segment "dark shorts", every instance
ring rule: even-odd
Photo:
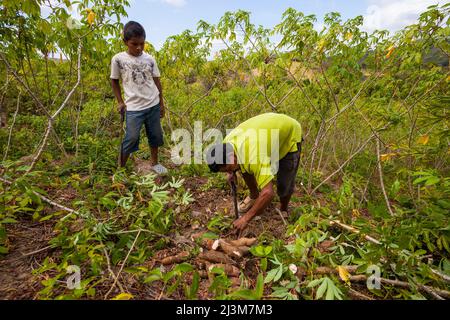
[[[301,150],[301,142],[297,143],[298,151],[289,153],[279,161],[279,166],[277,174],[277,193],[280,198],[282,198],[292,194],[294,192],[296,175],[298,170]]]
[[[150,147],[158,147],[163,145],[163,134],[160,119],[160,106],[159,104],[141,111],[126,111],[126,132],[125,137],[122,143],[122,154],[130,154],[135,151],[139,150],[140,132],[143,124],[144,125],[148,141]]]

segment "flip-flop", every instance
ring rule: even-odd
[[[167,168],[166,168],[162,165],[160,164],[156,164],[156,165],[152,167],[152,170],[158,174],[161,175],[167,174],[168,172]]]
[[[239,203],[238,210],[239,213],[245,213],[253,206],[256,201],[256,199],[253,199],[248,196],[245,199]]]

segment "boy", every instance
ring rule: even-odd
[[[151,151],[151,165],[153,170],[159,174],[163,174],[167,173],[167,169],[158,162],[158,147],[163,146],[163,137],[160,118],[164,117],[165,112],[160,79],[160,72],[154,58],[150,55],[144,52],[146,34],[144,29],[138,22],[130,21],[124,26],[123,35],[123,40],[128,49],[127,51],[116,54],[112,59],[111,64],[111,74],[112,88],[118,103],[118,111],[122,114],[126,112],[126,133],[122,145],[120,159],[120,163],[123,168],[131,153],[137,151],[139,148],[140,130],[144,123],[148,141]],[[121,78],[126,100],[122,99],[121,89],[119,83],[119,78]]]

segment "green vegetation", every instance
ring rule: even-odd
[[[56,1],[48,16],[41,16],[42,0],[4,1],[0,4],[0,152],[0,258],[3,275],[13,271],[8,262],[18,258],[29,271],[28,277],[35,283],[25,297],[43,299],[129,298],[236,299],[351,299],[356,298],[391,299],[449,299],[450,258],[449,98],[449,4],[429,7],[415,23],[392,35],[382,30],[369,34],[361,30],[362,16],[344,21],[338,13],[326,14],[322,31],[314,30],[316,18],[291,9],[286,10],[276,28],[269,30],[252,24],[249,12],[226,12],[217,25],[199,21],[197,30],[170,37],[158,52],[150,44],[147,49],[155,57],[161,71],[167,114],[163,123],[166,145],[162,161],[170,166],[170,176],[160,179],[151,174],[136,175],[132,164],[117,170],[120,124],[109,82],[109,66],[112,55],[125,49],[120,39],[121,21],[126,15],[127,0]],[[204,128],[230,129],[249,117],[268,111],[285,113],[299,120],[305,132],[305,142],[291,214],[284,225],[274,210],[248,227],[259,240],[236,265],[240,273],[237,286],[221,266],[205,270],[196,258],[200,253],[200,242],[191,239],[192,232],[203,230],[211,240],[231,232],[232,211],[225,179],[209,173],[206,166],[194,164],[177,167],[170,165],[171,132],[182,127],[193,133],[194,121],[203,121]],[[67,288],[68,266],[78,265],[82,274],[79,288]],[[375,265],[380,268],[381,288],[366,288],[366,279]],[[70,18],[67,7],[79,1],[83,19],[78,28]],[[185,261],[162,266],[161,259],[187,250]],[[5,298],[17,298],[13,282],[4,280]],[[210,57],[212,41],[222,41],[227,47]],[[143,141],[136,158],[149,159],[149,150]],[[40,229],[27,237],[41,240],[38,247],[22,234]],[[18,243],[30,243],[22,252],[17,251]]]

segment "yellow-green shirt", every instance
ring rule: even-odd
[[[244,122],[227,134],[223,142],[230,143],[233,147],[237,157],[242,172],[252,174],[255,178],[259,189],[261,189],[274,179],[275,174],[278,170],[278,163],[287,153],[297,151],[297,143],[301,142],[302,134],[301,126],[298,121],[284,114],[270,113],[265,113],[249,119]]]

